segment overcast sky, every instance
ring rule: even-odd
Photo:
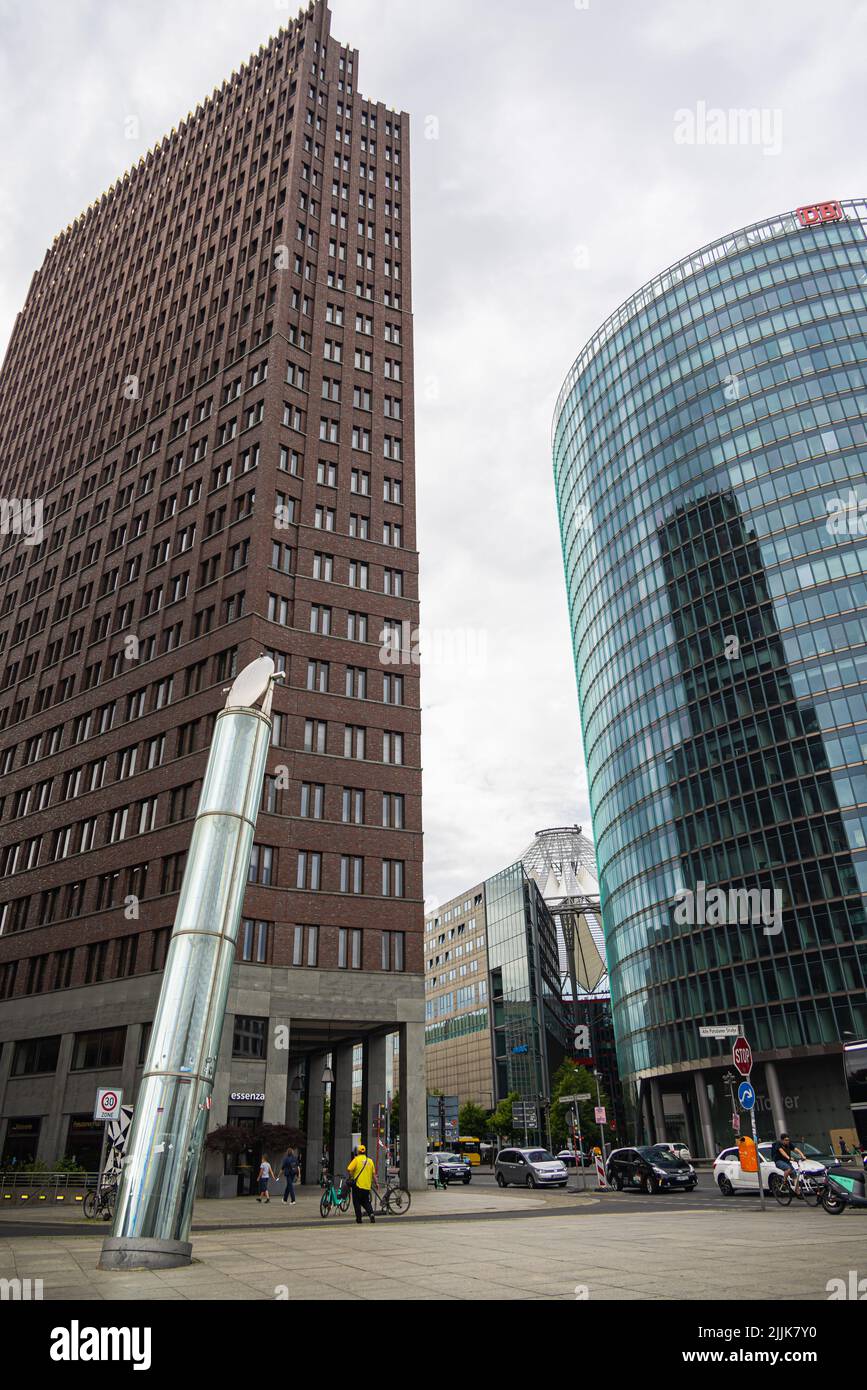
[[[429,660],[423,679],[426,887],[430,907],[515,860],[540,827],[589,822],[550,456],[552,405],[571,362],[598,324],[639,285],[678,257],[740,226],[806,203],[863,194],[867,4],[848,0],[534,0],[332,0],[334,36],[360,49],[360,91],[412,114],[417,451],[423,623],[433,649],[468,633],[467,660]],[[3,349],[30,280],[53,236],[256,49],[298,8],[259,0],[0,0],[0,339]],[[713,111],[760,111],[754,139],[710,143],[723,129]],[[124,136],[130,115],[140,121],[140,141]]]

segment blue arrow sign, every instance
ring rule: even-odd
[[[738,1091],[738,1101],[742,1109],[749,1111],[754,1107],[756,1098],[754,1089],[749,1081],[744,1080],[739,1086]]]

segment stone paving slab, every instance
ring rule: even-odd
[[[194,1264],[184,1269],[115,1273],[96,1269],[101,1243],[70,1228],[68,1235],[9,1239],[0,1231],[0,1265],[6,1277],[43,1278],[45,1299],[58,1301],[99,1300],[275,1301],[281,1285],[288,1288],[291,1301],[350,1299],[369,1301],[575,1300],[577,1286],[588,1285],[590,1300],[777,1299],[780,1283],[774,1271],[786,1268],[786,1299],[827,1299],[826,1281],[855,1270],[867,1276],[867,1222],[853,1212],[837,1219],[801,1207],[769,1213],[764,1231],[759,1220],[733,1223],[724,1211],[604,1214],[590,1209],[577,1216],[552,1212],[543,1220],[532,1219],[532,1210],[512,1208],[511,1212],[479,1223],[451,1217],[410,1226],[394,1219],[359,1228],[352,1222],[257,1230],[222,1230],[194,1235]]]

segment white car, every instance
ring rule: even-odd
[[[737,1146],[722,1151],[714,1161],[713,1172],[715,1182],[724,1196],[731,1196],[735,1191],[756,1191],[758,1185],[755,1172],[744,1172],[741,1168]],[[771,1142],[765,1142],[758,1145],[763,1188],[769,1192],[772,1174],[782,1174],[783,1170],[771,1161]],[[805,1161],[794,1161],[794,1167],[798,1170],[813,1176],[820,1176],[826,1172],[826,1166],[812,1158]]]
[[[655,1148],[664,1150],[670,1153],[675,1157],[679,1158],[687,1162],[691,1162],[691,1154],[686,1144],[681,1142],[661,1142],[651,1146]]]

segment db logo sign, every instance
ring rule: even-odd
[[[825,223],[843,220],[843,212],[841,204],[837,200],[798,208],[795,213],[803,227],[809,227]]]

